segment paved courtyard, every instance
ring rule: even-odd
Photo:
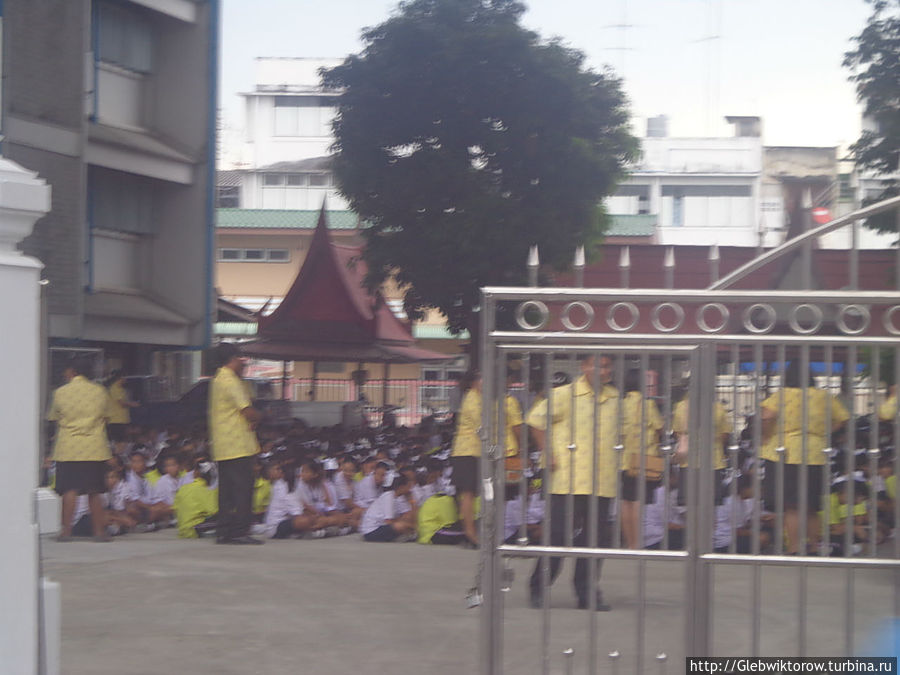
[[[110,544],[42,542],[45,574],[62,584],[62,672],[66,675],[117,675],[175,673],[340,675],[345,673],[435,675],[478,672],[478,611],[465,609],[465,591],[472,584],[478,554],[456,548],[398,544],[367,544],[356,536],[314,541],[276,541],[260,547],[218,547],[209,540],[181,541],[170,531],[124,537]],[[681,562],[647,563],[646,643],[647,673],[683,673],[683,568]],[[615,672],[606,654],[617,649],[622,655],[617,672],[633,673],[637,608],[636,564],[615,560],[604,567],[603,589],[614,611],[597,615],[601,672]],[[716,655],[749,654],[750,618],[750,569],[730,567],[715,570],[714,640]],[[836,656],[843,648],[846,572],[816,569],[809,571],[809,653]],[[508,673],[539,673],[541,613],[528,608],[525,582],[531,563],[515,560],[516,579],[506,598],[505,660]],[[780,568],[763,570],[763,652],[768,655],[795,654],[799,571]],[[589,614],[576,610],[567,565],[552,594],[551,649],[553,672],[564,673],[562,650],[573,647],[575,672],[583,672]],[[860,641],[891,613],[893,599],[892,575],[883,571],[859,571],[854,574],[855,625]],[[657,653],[667,653],[667,664],[654,660]]]

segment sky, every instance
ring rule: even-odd
[[[724,136],[732,134],[724,115],[761,115],[765,145],[818,146],[847,146],[860,134],[860,108],[841,62],[853,36],[863,30],[870,8],[863,0],[527,0],[523,23],[544,38],[557,37],[586,54],[589,66],[598,69],[609,67],[623,78],[637,134],[644,135],[645,117],[666,114],[671,136]],[[256,56],[341,57],[361,50],[360,32],[387,19],[398,3],[393,0],[223,0],[220,99],[226,127],[240,128],[244,119],[238,92],[252,90]]]

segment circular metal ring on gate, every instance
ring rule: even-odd
[[[894,324],[893,320],[895,312],[900,311],[900,305],[895,305],[883,314],[883,321],[885,329],[890,333],[894,335],[900,335],[900,330]]]
[[[774,328],[777,318],[776,312],[771,305],[763,303],[756,303],[746,308],[743,313],[743,325],[745,329],[754,334],[764,334],[768,333]],[[753,315],[756,310],[762,310],[768,322],[765,326],[757,326],[753,321]]]
[[[812,334],[818,331],[822,324],[823,318],[823,312],[817,305],[813,305],[809,303],[802,303],[794,307],[789,318],[789,323],[792,329],[795,333],[807,335]],[[798,318],[799,312],[803,309],[807,309],[812,311],[814,319],[813,325],[806,327],[801,326]]]
[[[718,333],[726,328],[730,316],[730,312],[726,306],[721,303],[706,303],[698,309],[696,316],[696,322],[702,331],[709,333]],[[711,327],[706,323],[705,314],[709,308],[714,308],[720,313],[721,323],[718,327]]]
[[[668,333],[676,331],[682,326],[685,317],[685,313],[683,309],[679,304],[670,302],[663,302],[656,306],[653,311],[651,318],[652,325],[659,331],[664,333]],[[661,312],[666,309],[671,309],[675,314],[675,323],[669,326],[664,325],[660,319]]]
[[[633,303],[627,302],[617,302],[608,309],[606,316],[606,321],[610,328],[618,332],[625,332],[630,330],[635,327],[639,319],[640,313],[638,309]],[[624,326],[618,323],[615,318],[617,311],[622,308],[626,309],[630,313],[631,321],[628,325]]]
[[[561,318],[561,322],[566,329],[572,331],[584,331],[591,325],[594,319],[595,315],[593,307],[587,303],[582,301],[574,301],[569,303],[564,307]],[[570,318],[570,311],[574,308],[579,308],[585,313],[585,320],[583,324],[577,325],[572,322]]]
[[[842,305],[837,317],[836,323],[842,333],[850,335],[859,335],[863,333],[868,329],[871,317],[867,307],[859,304]],[[848,313],[854,311],[858,312],[862,319],[862,323],[859,327],[852,329],[847,325],[846,318]]]
[[[546,305],[542,301],[529,300],[519,304],[516,309],[515,316],[516,322],[520,328],[530,331],[535,331],[543,329],[547,324],[549,320],[549,311]],[[540,320],[536,323],[530,323],[525,316],[527,311],[532,309],[537,310],[540,316]]]

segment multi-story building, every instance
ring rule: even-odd
[[[727,117],[735,126],[735,136],[728,138],[675,138],[668,135],[666,117],[648,119],[646,136],[641,139],[642,154],[615,194],[606,200],[607,211],[613,216],[613,235],[653,232],[655,243],[667,245],[682,245],[710,241],[723,245],[756,246],[760,237],[758,217],[763,163],[763,152],[759,117]],[[774,239],[766,232],[767,240]]]
[[[134,372],[174,369],[183,382],[196,375],[197,358],[173,355],[206,346],[211,338],[214,211],[215,110],[219,0],[6,0],[3,7],[3,151],[8,157],[37,172],[52,185],[52,212],[40,221],[22,248],[43,261],[49,286],[47,294],[48,329],[51,345],[98,348],[106,355],[107,367],[120,366]]]

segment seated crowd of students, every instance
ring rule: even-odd
[[[403,428],[382,432],[309,429],[298,423],[288,431],[261,430],[263,453],[257,458],[253,502],[255,532],[274,539],[331,537],[357,533],[369,542],[414,541],[425,544],[465,544],[448,461],[452,429],[436,427],[426,434]],[[149,532],[175,526],[179,537],[195,538],[214,533],[218,502],[216,474],[203,429],[134,430],[117,443],[106,476],[107,492],[102,496],[109,535]],[[830,536],[823,547],[829,555],[845,555],[847,537],[847,480],[853,480],[852,554],[858,554],[873,541],[881,544],[893,531],[896,484],[890,452],[881,455],[876,476],[868,477],[868,462],[863,450],[852,473],[834,471],[829,500],[818,515]],[[774,553],[776,517],[772,505],[759,498],[759,528],[754,528],[756,505],[754,494],[755,459],[750,451],[742,451],[739,471],[727,471],[724,485],[718,486],[712,547],[719,553]],[[678,466],[671,466],[668,490],[660,481],[648,484],[643,512],[643,548],[683,549],[686,510]],[[503,538],[509,544],[541,543],[544,515],[540,471],[535,464],[529,472],[528,494],[519,494],[519,484],[507,485]],[[86,496],[79,497],[73,518],[73,536],[90,536],[93,530]],[[872,490],[876,493],[877,513],[870,512]],[[52,482],[52,464],[48,462],[48,482]]]

